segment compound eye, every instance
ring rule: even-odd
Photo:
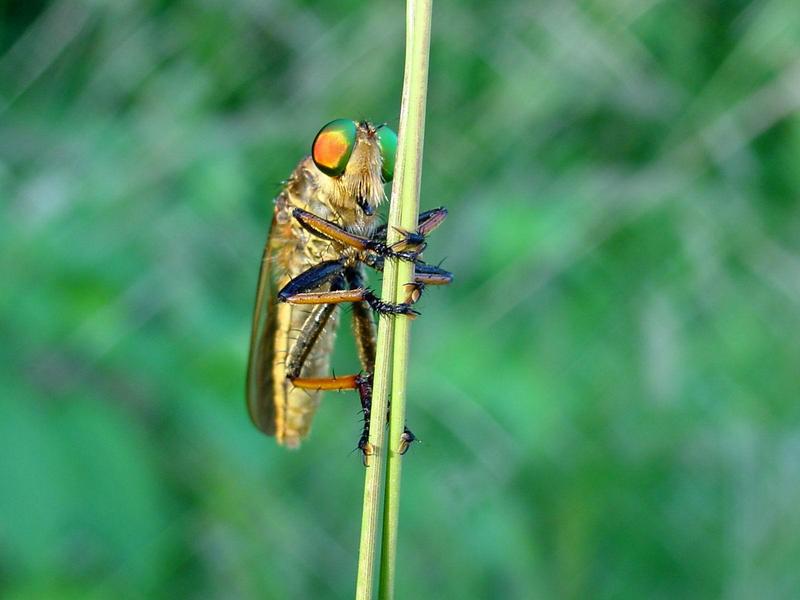
[[[312,145],[312,159],[321,172],[333,177],[337,177],[343,174],[355,145],[356,137],[356,124],[352,120],[344,119],[336,119],[325,125],[317,134]]]
[[[396,133],[388,127],[384,126],[377,130],[376,135],[378,139],[382,161],[382,177],[384,182],[389,182],[393,179],[398,141]]]

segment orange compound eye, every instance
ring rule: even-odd
[[[315,137],[312,146],[312,159],[319,170],[332,177],[337,177],[343,174],[355,145],[356,137],[356,124],[352,120],[344,119],[337,119],[326,124]]]

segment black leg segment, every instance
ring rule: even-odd
[[[284,302],[288,301],[294,295],[310,291],[318,288],[337,277],[341,276],[344,270],[344,265],[341,261],[335,260],[324,261],[308,269],[287,283],[278,293],[278,300]]]

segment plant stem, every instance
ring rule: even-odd
[[[394,590],[401,465],[401,455],[397,453],[405,423],[406,381],[410,318],[381,318],[378,329],[369,442],[375,451],[366,470],[356,596],[356,600],[370,600],[374,587],[374,571],[378,534],[378,514],[381,504],[381,479],[387,448],[384,444],[389,382],[390,367],[393,363],[392,410],[388,448],[389,464],[387,472],[380,587],[381,598],[394,598]],[[390,244],[399,240],[401,235],[398,229],[415,230],[417,225],[430,39],[431,0],[407,0],[407,12],[405,68],[396,167],[388,223],[388,240]],[[413,264],[387,260],[384,268],[382,297],[402,303],[405,299],[404,283],[413,282]]]
[[[371,423],[369,440],[373,453],[369,458],[369,463],[365,471],[365,482],[362,513],[362,519],[356,589],[356,600],[371,600],[374,588],[374,567],[378,542],[378,515],[381,505],[381,492],[382,474],[385,457],[385,426],[388,406],[388,384],[390,365],[390,356],[393,331],[393,319],[382,317],[379,322],[378,331],[371,411]],[[391,297],[385,295],[387,283],[396,282],[396,270],[391,267],[392,261],[387,261],[384,268],[383,297]]]
[[[395,228],[410,231],[416,230],[418,223],[421,170],[423,151],[430,39],[432,0],[407,0],[407,24],[406,59],[399,131],[398,164],[400,168],[393,190],[395,214],[389,213],[389,230],[399,235]],[[411,319],[396,319],[394,331],[391,406],[388,457],[385,487],[384,522],[381,559],[380,584],[380,599],[391,600],[395,597],[396,555],[397,551],[402,455],[398,452],[406,421],[406,391]],[[395,302],[404,302],[406,294],[403,284],[414,281],[414,264],[402,261],[397,267],[397,279],[394,294]]]

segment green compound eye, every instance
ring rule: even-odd
[[[388,127],[384,126],[378,129],[376,133],[378,139],[382,161],[382,177],[384,182],[389,182],[393,179],[398,141],[396,133]]]
[[[343,174],[355,145],[356,137],[356,125],[352,120],[344,119],[336,119],[325,125],[317,134],[312,144],[312,158],[316,166],[324,173],[333,177],[337,177]]]

